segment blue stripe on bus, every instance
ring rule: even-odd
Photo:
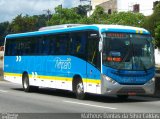
[[[96,80],[100,80],[100,71],[95,67],[89,63],[82,59],[73,56],[68,56],[70,55],[66,56],[26,56],[21,56],[20,62],[17,56],[7,56],[3,57],[5,58],[4,72],[9,73],[21,74],[25,71],[27,71],[30,76],[33,72],[37,72],[38,75],[47,76],[55,76],[73,78],[73,77],[75,74],[79,74],[83,78],[87,78]],[[92,74],[90,74],[90,70],[92,70]],[[88,74],[90,75],[87,75]]]
[[[148,31],[141,30],[131,29],[127,29],[115,28],[111,28],[105,29],[105,28],[101,30],[102,33],[107,32],[114,32],[127,33],[137,33],[138,30],[138,33],[143,32],[140,34],[148,34],[149,36],[150,32]]]
[[[146,71],[135,71],[119,70],[104,66],[103,65],[103,70],[106,75],[114,80],[120,84],[129,85],[134,85],[132,84],[138,85],[142,85],[149,81],[150,80],[154,77],[155,68],[150,69],[145,72]]]
[[[58,33],[69,32],[73,31],[88,30],[97,30],[98,32],[99,28],[96,26],[85,26],[81,27],[76,27],[64,29],[53,30],[39,31],[31,32],[23,33],[15,34],[7,35],[6,38],[13,38],[20,37],[31,36],[35,36],[48,34],[52,34],[56,33],[54,34]]]
[[[72,77],[76,74],[79,74],[83,78],[87,78],[95,80],[100,80],[100,71],[95,67],[89,63],[83,60],[73,56],[35,56],[37,57],[31,56],[23,56],[21,57],[21,61],[18,60],[16,56],[5,56],[5,59],[4,72],[8,73],[12,73],[21,74],[25,71],[29,72],[27,73],[31,75],[32,75],[33,72],[37,72],[38,75],[47,76],[54,76],[63,77],[74,78]],[[149,70],[146,71],[148,72],[142,71],[131,71],[119,70],[103,66],[103,73],[117,82],[121,84],[127,85],[132,84],[140,85],[144,84],[154,77],[154,73],[155,69],[153,68]],[[92,69],[92,74],[91,72]],[[71,66],[70,64],[71,62]]]
[[[99,31],[99,27],[97,26],[84,26],[82,27],[74,27],[63,29],[50,30],[42,31],[29,32],[25,33],[11,34],[6,36],[6,38],[14,38],[18,37],[31,36],[35,36],[49,34],[53,34],[67,32],[75,31],[88,30],[95,30]],[[144,30],[129,29],[117,28],[106,28],[108,29],[102,28],[101,32],[120,32],[124,33],[122,32],[127,33],[137,33],[138,30],[140,34],[140,30],[142,33],[143,34],[150,34],[148,31]]]

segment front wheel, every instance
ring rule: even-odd
[[[80,79],[76,84],[76,95],[77,99],[83,100],[84,99],[85,99],[86,94],[84,92],[84,86],[82,81]]]

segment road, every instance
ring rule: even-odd
[[[160,98],[146,97],[139,97],[137,96],[133,97],[129,97],[129,99],[125,100],[120,100],[117,98],[113,96],[112,97],[93,95],[88,95],[86,100],[81,100],[75,99],[75,97],[73,93],[66,91],[65,91],[46,89],[41,88],[40,90],[36,92],[28,93],[23,92],[22,86],[8,82],[2,81],[0,81],[0,113],[41,113],[45,114],[50,113],[134,113],[160,113]]]

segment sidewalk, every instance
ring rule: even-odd
[[[0,81],[4,80],[3,79],[3,70],[0,66]]]
[[[0,81],[3,80],[3,60],[0,59]]]
[[[0,51],[0,81],[3,80],[3,51]]]
[[[156,89],[155,93],[155,97],[160,97],[160,69],[158,68],[156,68],[155,82],[155,91]]]

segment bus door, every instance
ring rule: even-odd
[[[87,92],[94,93],[100,93],[100,54],[98,48],[99,41],[98,32],[92,31],[90,32],[89,32],[88,36],[87,51],[88,55],[87,60],[88,61],[87,66]]]

